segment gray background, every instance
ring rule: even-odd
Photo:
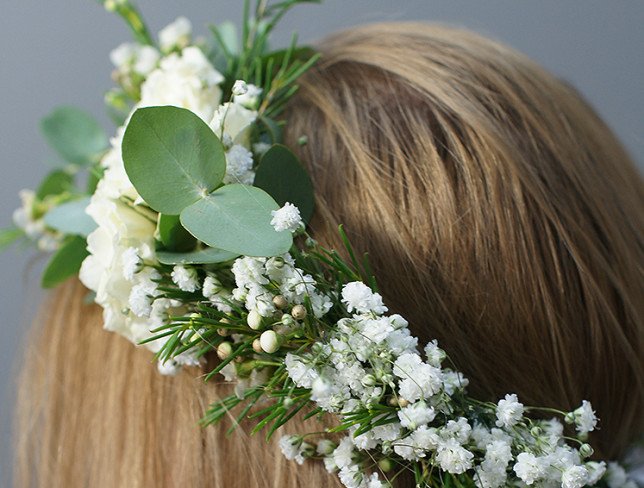
[[[302,41],[312,41],[335,30],[361,23],[388,20],[418,20],[439,21],[467,27],[510,44],[577,86],[621,138],[641,168],[644,164],[644,53],[644,1],[543,0],[530,2],[511,0],[464,1],[444,0],[328,0],[325,4],[299,7],[285,19],[276,37],[276,43],[285,43],[292,30],[299,30]],[[10,226],[12,210],[18,205],[17,191],[22,188],[35,188],[53,157],[38,133],[38,121],[58,104],[74,104],[96,115],[112,133],[112,128],[103,110],[102,95],[111,85],[108,52],[130,36],[122,23],[91,0],[3,0],[0,26],[0,227]],[[43,294],[37,286],[43,259],[34,258],[33,251],[13,249],[0,255],[1,285],[0,308],[3,312],[0,329],[0,484],[8,483],[10,459],[10,410],[14,397],[16,362],[23,338]],[[190,18],[198,32],[205,32],[205,23],[241,18],[241,0],[140,0],[139,4],[154,32],[182,14]]]

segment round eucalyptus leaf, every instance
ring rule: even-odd
[[[264,155],[257,169],[254,181],[254,185],[264,190],[271,195],[281,207],[288,201],[297,206],[304,222],[309,222],[314,210],[313,186],[307,173],[293,152],[285,146],[277,144],[272,146]]]
[[[73,191],[74,187],[74,179],[72,175],[63,170],[55,170],[47,175],[38,188],[36,195],[37,198],[42,200],[48,196],[57,195],[67,192]]]
[[[238,257],[238,254],[214,248],[208,248],[200,250],[184,253],[177,253],[165,251],[157,251],[156,256],[160,263],[168,265],[183,264],[181,265],[192,264],[209,264],[226,262]]]
[[[223,145],[206,123],[189,110],[171,106],[141,108],[134,113],[126,129],[123,140],[122,153],[126,171],[130,180],[146,203],[157,212],[176,216],[186,207],[207,195],[221,183],[226,169],[225,155]]]
[[[62,204],[54,208],[45,214],[44,219],[45,224],[49,227],[65,234],[82,236],[87,237],[97,226],[94,221],[85,211],[90,202],[91,197],[87,197],[70,201]]]
[[[237,184],[223,186],[208,196],[183,210],[181,214],[181,223],[195,237],[209,246],[248,256],[276,256],[287,252],[292,244],[292,234],[287,231],[277,232],[270,223],[272,218],[271,212],[278,209],[279,205],[264,191],[255,187]]]
[[[103,129],[98,122],[85,112],[73,107],[59,107],[41,121],[41,129],[48,143],[65,161],[84,166],[97,162],[101,155],[108,147],[108,139]]]

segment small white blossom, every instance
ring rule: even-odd
[[[606,480],[610,488],[621,488],[627,483],[628,479],[626,472],[622,466],[615,462],[608,463],[608,468],[606,474]]]
[[[572,466],[563,471],[561,483],[562,488],[580,488],[586,485],[588,478],[588,472],[585,467],[581,466]]]
[[[385,313],[388,309],[383,304],[381,295],[372,291],[368,286],[361,282],[352,282],[345,285],[342,290],[342,301],[346,306],[350,314],[355,311],[358,313],[368,313],[372,312],[378,315]]]
[[[582,405],[573,412],[574,420],[578,433],[582,434],[582,435],[594,430],[597,424],[598,420],[590,402],[583,400]]]
[[[522,452],[517,457],[517,461],[515,464],[513,469],[519,478],[528,485],[532,485],[537,480],[542,477],[545,471],[545,467],[543,461],[530,453]]]
[[[179,364],[171,359],[166,361],[161,361],[161,360],[157,362],[157,367],[158,371],[161,375],[168,376],[175,376],[179,372],[181,368]]]
[[[224,183],[228,184],[235,183],[239,183],[248,185],[252,185],[255,174],[252,170],[253,164],[253,157],[251,152],[243,146],[235,143],[226,153],[226,163],[227,165],[226,174],[224,178]]]
[[[214,296],[221,292],[222,288],[221,282],[213,276],[209,275],[204,280],[202,288],[202,293],[205,299],[209,299]]]
[[[159,33],[159,43],[162,50],[166,52],[170,51],[176,48],[182,48],[186,46],[190,43],[192,32],[192,26],[190,21],[184,17],[180,17],[164,28]]]
[[[285,457],[290,460],[294,460],[301,465],[308,456],[313,453],[313,446],[303,441],[302,436],[284,436],[280,439],[279,444],[280,448]]]
[[[472,467],[472,461],[474,457],[473,453],[469,451],[462,446],[454,439],[450,439],[444,443],[439,444],[436,459],[441,468],[450,473],[455,474],[461,474],[463,473]]]
[[[286,202],[284,206],[277,210],[271,212],[272,217],[271,224],[277,232],[285,231],[294,232],[300,228],[303,224],[299,209],[294,205],[288,202]]]
[[[145,76],[152,72],[157,66],[161,56],[157,49],[151,46],[140,46],[137,51],[133,67],[135,73]]]
[[[248,86],[246,82],[242,80],[236,80],[232,88],[232,92],[234,96],[240,96],[245,95],[248,91]]]
[[[129,281],[133,281],[135,274],[141,270],[142,266],[142,262],[138,254],[137,248],[129,247],[123,253],[121,257],[122,262],[123,266],[123,274],[125,278]]]
[[[404,407],[398,411],[398,416],[403,427],[413,430],[422,425],[426,425],[434,419],[436,415],[434,408],[430,407],[424,402],[421,401]]]
[[[235,103],[239,104],[249,109],[256,109],[258,105],[259,98],[262,92],[262,89],[252,84],[246,84],[245,88],[246,88],[245,92],[240,94],[234,93],[235,97],[234,99]]]
[[[429,364],[435,367],[440,367],[442,362],[446,356],[445,352],[440,348],[439,349],[437,340],[433,340],[426,345],[424,350],[427,360]]]
[[[506,394],[505,398],[500,400],[497,406],[496,415],[497,419],[496,424],[499,427],[509,428],[517,424],[522,418],[524,409],[523,404],[521,404],[515,394]]]
[[[187,267],[180,265],[175,265],[171,274],[172,281],[178,286],[180,290],[188,292],[194,292],[201,287],[196,269]]]

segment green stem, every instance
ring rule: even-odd
[[[97,0],[107,11],[115,12],[123,18],[133,33],[136,40],[140,43],[146,45],[153,45],[155,44],[137,8],[128,0]]]

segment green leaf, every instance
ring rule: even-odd
[[[89,253],[86,248],[86,242],[85,238],[77,236],[71,236],[66,239],[58,250],[52,257],[47,266],[42,277],[42,286],[45,288],[51,288],[64,281],[70,277],[78,274],[82,263]]]
[[[246,256],[275,256],[287,252],[292,244],[292,234],[287,231],[277,232],[270,223],[272,217],[270,212],[280,208],[270,195],[259,188],[238,184],[222,186],[213,193],[183,210],[181,214],[181,223],[193,236],[210,246]]]
[[[49,227],[65,234],[76,235],[87,237],[97,226],[94,221],[85,211],[90,202],[90,196],[84,198],[70,201],[55,207],[45,214],[44,219],[45,224]]]
[[[293,152],[283,145],[274,145],[263,156],[257,170],[254,181],[254,185],[264,190],[272,196],[279,205],[283,206],[287,201],[298,207],[304,222],[308,222],[313,214],[314,206],[313,186],[307,173]]]
[[[74,188],[74,180],[72,175],[63,170],[56,170],[48,174],[40,185],[37,191],[36,196],[37,199],[42,200],[48,196],[55,195],[59,195],[67,192],[71,192]]]
[[[157,251],[156,256],[160,263],[168,265],[183,264],[206,264],[227,262],[239,256],[239,254],[213,248],[209,248],[201,250],[185,253],[175,253],[164,251]]]
[[[108,138],[100,125],[89,115],[83,111],[72,107],[60,107],[42,120],[41,125],[42,132],[50,145],[64,160],[74,164],[84,166],[97,162],[102,154],[108,148]]]
[[[127,127],[123,140],[122,151],[125,168],[131,182],[149,206],[162,214],[177,215],[185,208],[213,191],[222,181],[226,168],[225,155],[223,145],[207,124],[189,110],[170,106],[139,108],[133,115]]]
[[[17,228],[9,228],[0,230],[0,250],[3,250],[9,246],[21,237],[24,236],[24,230]]]
[[[195,248],[196,244],[196,239],[186,230],[182,226],[178,215],[171,215],[159,214],[157,229],[159,234],[159,238],[166,249],[170,251],[181,252],[189,251]]]

